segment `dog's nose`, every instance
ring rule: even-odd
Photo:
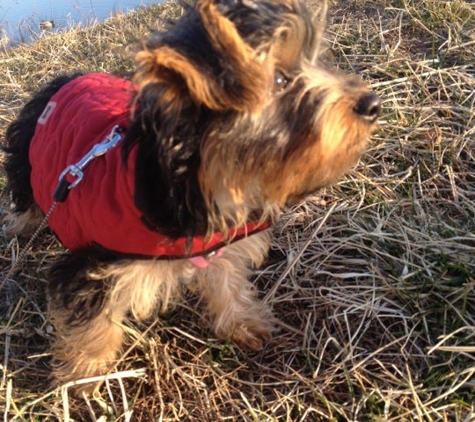
[[[354,108],[354,112],[356,113],[366,120],[370,122],[375,122],[379,115],[381,106],[381,102],[379,98],[376,94],[372,93],[368,93],[361,96]]]

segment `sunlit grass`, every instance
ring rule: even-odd
[[[183,421],[470,421],[475,417],[475,132],[475,7],[470,1],[414,0],[354,0],[331,2],[327,40],[328,58],[345,71],[357,73],[371,83],[383,102],[382,124],[367,153],[356,168],[337,184],[290,211],[275,229],[276,236],[268,263],[255,274],[255,283],[264,299],[271,303],[282,323],[279,332],[260,354],[241,351],[235,345],[215,340],[200,324],[200,311],[194,298],[173,312],[142,325],[130,322],[130,341],[109,389],[104,388],[97,399],[72,398],[66,390],[48,390],[48,341],[52,328],[47,321],[44,282],[48,265],[62,249],[51,235],[39,238],[21,268],[0,294],[0,411],[8,421],[92,420]],[[32,45],[22,45],[0,54],[0,128],[2,134],[32,92],[60,73],[79,71],[102,71],[130,74],[141,37],[181,11],[176,2],[109,19],[106,23],[45,36]],[[2,270],[5,275],[24,242],[0,237]],[[3,194],[2,207],[8,207],[8,198]]]

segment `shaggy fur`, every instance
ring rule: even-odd
[[[251,221],[276,222],[282,207],[296,202],[334,181],[359,158],[376,123],[379,111],[379,100],[359,78],[326,69],[317,60],[321,31],[299,0],[199,0],[165,31],[151,34],[136,57],[137,67],[134,79],[137,91],[130,105],[131,120],[121,145],[124,163],[136,149],[134,201],[148,227],[173,239],[226,233]],[[224,339],[231,337],[242,346],[259,349],[269,340],[275,322],[270,310],[256,300],[255,292],[248,280],[251,269],[263,263],[270,243],[270,232],[263,231],[238,240],[230,238],[221,254],[204,257],[208,265],[201,269],[185,256],[180,259],[134,259],[95,246],[67,252],[52,266],[49,286],[51,319],[57,331],[52,348],[55,378],[60,382],[106,373],[114,364],[123,343],[123,322],[129,313],[136,319],[149,318],[156,306],[164,310],[178,301],[183,287],[200,294],[206,303],[211,327],[217,336]],[[11,235],[23,234],[33,229],[42,215],[35,203],[30,183],[29,145],[38,119],[52,95],[78,75],[56,79],[28,103],[7,132],[5,169],[14,206],[7,220],[7,232]]]

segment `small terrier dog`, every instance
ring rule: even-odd
[[[360,157],[376,124],[381,102],[360,79],[324,67],[317,59],[322,32],[299,0],[197,0],[176,23],[170,23],[166,31],[152,33],[136,56],[137,67],[132,81],[101,73],[58,77],[26,104],[5,135],[7,185],[14,205],[6,220],[6,233],[13,236],[33,232],[46,215],[51,228],[67,250],[52,266],[48,288],[50,299],[49,314],[56,331],[52,347],[54,376],[59,383],[106,373],[114,366],[124,340],[123,321],[129,313],[140,321],[150,317],[158,306],[163,310],[178,300],[184,287],[201,295],[214,333],[221,339],[231,338],[242,346],[259,350],[270,337],[275,321],[269,308],[257,301],[255,292],[249,280],[250,270],[263,262],[270,244],[270,229],[284,206],[297,203],[310,194],[334,181]]]

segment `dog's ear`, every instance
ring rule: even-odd
[[[299,64],[301,59],[300,56],[306,42],[305,36],[312,30],[304,26],[305,25],[304,21],[300,18],[289,15],[288,21],[286,26],[279,28],[275,36],[276,41],[270,50],[278,67],[290,71],[294,70]]]
[[[204,106],[215,111],[256,111],[265,103],[269,83],[265,64],[259,61],[251,47],[242,39],[233,23],[220,13],[213,0],[200,0],[195,7],[187,12],[189,16],[181,20],[167,32],[147,43],[143,51],[139,52],[136,57],[138,68],[134,79],[140,91],[153,87],[160,87],[160,107],[173,108],[178,100],[180,107],[190,101],[199,106]]]

